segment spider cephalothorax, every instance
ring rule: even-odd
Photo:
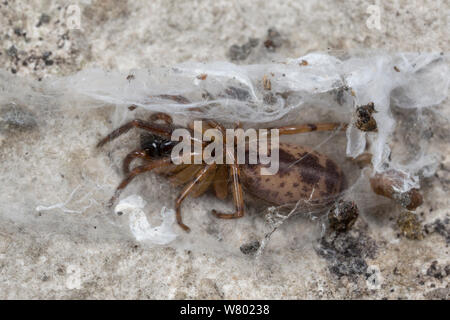
[[[166,138],[161,137],[157,135],[149,133],[143,133],[140,137],[140,141],[141,149],[144,150],[147,155],[152,158],[159,158],[170,155],[172,148],[179,142],[175,141],[172,141]]]

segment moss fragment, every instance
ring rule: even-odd
[[[403,211],[397,220],[397,225],[400,231],[402,236],[412,240],[423,240],[423,231],[422,225],[418,218],[416,214],[410,211]]]

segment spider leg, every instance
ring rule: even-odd
[[[318,123],[314,124],[312,123],[310,124],[306,124],[295,126],[288,126],[276,128],[271,128],[274,129],[278,129],[280,135],[285,135],[303,133],[317,131],[326,131],[341,130],[343,131],[347,129],[348,125],[349,124],[341,123]]]
[[[116,189],[114,196],[109,200],[108,206],[111,207],[119,197],[123,189],[138,175],[145,172],[150,171],[153,169],[170,165],[171,163],[171,159],[170,157],[162,159],[153,161],[145,165],[139,166],[135,168],[128,174],[126,178],[122,180],[122,181]]]
[[[202,130],[201,134],[204,134],[206,130],[210,129],[213,127],[209,125],[208,121],[202,120],[196,120],[197,121],[201,121],[202,123]],[[195,120],[194,121],[188,122],[188,128],[194,132],[195,132],[194,122]]]
[[[161,120],[167,124],[167,125],[171,125],[173,124],[173,120],[171,116],[167,114],[162,112],[157,112],[159,113],[155,113],[150,116],[150,121],[154,122],[155,121]]]
[[[227,197],[228,191],[228,178],[227,180],[228,169],[226,165],[219,165],[214,180],[213,185],[216,196],[218,199],[223,200]]]
[[[280,135],[285,135],[303,133],[317,131],[324,131],[343,130],[341,131],[347,130],[348,124],[342,123],[318,123],[312,124],[305,124],[294,126],[288,126],[273,128],[271,129],[278,129]],[[208,120],[209,126],[220,129],[224,134],[225,130],[224,127],[214,120]],[[237,122],[235,128],[242,128],[242,123]]]
[[[212,210],[212,214],[218,218],[225,219],[231,219],[240,218],[244,216],[244,202],[242,188],[239,177],[240,175],[239,168],[237,164],[232,164],[230,171],[230,176],[233,180],[232,190],[234,203],[236,208],[235,212],[230,214],[226,213],[220,213],[215,210]]]
[[[139,119],[135,119],[125,124],[117,129],[113,131],[103,139],[97,144],[97,148],[101,147],[110,141],[127,132],[133,128],[139,128],[148,131],[152,133],[169,139],[171,138],[172,128],[168,127],[169,126],[149,122]]]
[[[191,102],[190,100],[185,97],[181,95],[172,95],[162,94],[164,95],[160,95],[156,96],[157,98],[171,100],[176,102],[180,104],[190,104]],[[201,111],[201,108],[199,107],[189,107],[188,110],[193,111]]]
[[[127,155],[123,161],[123,171],[125,175],[128,175],[130,172],[130,168],[129,170],[130,164],[135,158],[139,158],[144,159],[151,161],[152,160],[150,156],[143,150],[139,149],[141,150],[135,150],[131,152]]]
[[[192,180],[193,175],[194,176],[202,169],[203,165],[199,164],[190,164],[188,166],[169,178],[170,182],[174,184],[176,186],[183,185]]]
[[[214,170],[207,171],[209,172],[204,176],[203,180],[195,185],[191,191],[190,196],[193,198],[197,198],[204,194],[207,190],[211,187],[216,175],[217,168],[217,164]]]
[[[216,169],[216,165],[214,163],[210,165],[205,165],[196,175],[194,179],[187,185],[183,189],[176,200],[175,204],[176,214],[177,221],[181,228],[183,228],[187,233],[191,229],[182,222],[181,211],[181,205],[183,201],[193,190],[195,185],[202,181],[207,177],[210,171]]]
[[[215,128],[221,131],[223,135],[224,133],[225,135],[226,130],[225,129],[220,123],[215,120],[209,119],[211,120],[207,120],[207,123],[210,127]]]

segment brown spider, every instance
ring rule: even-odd
[[[236,209],[234,213],[222,213],[212,210],[213,214],[218,218],[226,219],[241,218],[244,214],[244,207],[243,188],[257,198],[277,206],[295,203],[302,200],[309,200],[321,203],[333,201],[344,190],[345,178],[340,168],[329,158],[307,147],[284,143],[279,143],[279,171],[273,175],[261,175],[261,168],[268,166],[258,162],[257,164],[239,164],[235,161],[231,164],[173,164],[170,154],[172,149],[178,142],[170,140],[172,133],[175,128],[171,117],[163,113],[152,114],[149,121],[137,119],[131,121],[113,131],[98,143],[97,148],[102,146],[133,128],[143,129],[150,134],[141,136],[141,148],[131,152],[126,156],[123,162],[123,171],[126,176],[117,188],[109,203],[113,205],[123,189],[139,174],[149,171],[154,170],[161,174],[168,175],[173,183],[184,186],[175,203],[176,215],[178,224],[186,231],[191,230],[182,221],[180,208],[183,201],[187,196],[198,197],[212,187],[217,198],[226,199],[229,190],[228,186],[231,181],[231,191]],[[320,123],[276,128],[280,135],[285,135],[317,131],[329,131],[347,128],[345,124],[337,123]],[[225,137],[225,128],[217,122],[212,120],[202,121],[204,130],[211,128],[218,129]],[[142,159],[145,163],[130,170],[130,163],[137,158]],[[203,149],[207,146],[207,142],[202,142]],[[193,129],[191,125],[188,129],[193,134]],[[156,123],[161,120],[164,124]]]

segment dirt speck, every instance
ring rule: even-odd
[[[10,103],[0,107],[0,131],[26,130],[32,129],[37,126],[35,115],[24,106],[13,103]]]
[[[376,242],[361,230],[352,230],[351,232],[345,233],[335,233],[327,234],[321,238],[319,245],[316,251],[319,255],[327,260],[329,264],[329,271],[340,278],[344,276],[348,277],[351,281],[356,281],[359,276],[366,273],[368,265],[366,261],[367,257],[371,259],[375,257],[377,249]]]
[[[270,28],[267,33],[267,37],[264,43],[264,45],[268,51],[272,52],[276,51],[277,48],[281,47],[283,43],[283,39],[281,35],[276,29],[272,28]]]
[[[229,58],[233,61],[245,60],[250,54],[254,48],[258,46],[259,42],[259,39],[254,38],[250,38],[245,44],[241,45],[236,45],[236,44],[231,46],[228,53]]]
[[[244,244],[240,247],[241,252],[246,255],[252,255],[256,253],[260,246],[260,242],[256,240],[248,243]]]
[[[430,266],[427,270],[426,274],[431,277],[433,277],[440,280],[441,279],[445,278],[445,277],[450,275],[450,265],[448,265],[444,267],[440,266],[436,260],[432,262]]]
[[[50,22],[51,18],[48,14],[42,13],[36,26],[37,27],[39,27],[45,24],[48,24]]]
[[[437,219],[433,222],[425,225],[424,230],[426,234],[436,233],[440,235],[445,238],[447,244],[450,244],[450,234],[449,221],[450,219],[447,218],[442,221],[441,219]]]
[[[356,111],[356,116],[357,118],[355,123],[356,127],[362,131],[369,132],[376,131],[377,129],[377,124],[372,114],[376,112],[373,102],[366,104],[368,105],[359,106]]]
[[[331,230],[338,232],[345,232],[349,230],[353,226],[357,219],[359,214],[359,211],[355,203],[350,201],[340,201],[336,204],[329,210],[328,215],[329,226]]]

